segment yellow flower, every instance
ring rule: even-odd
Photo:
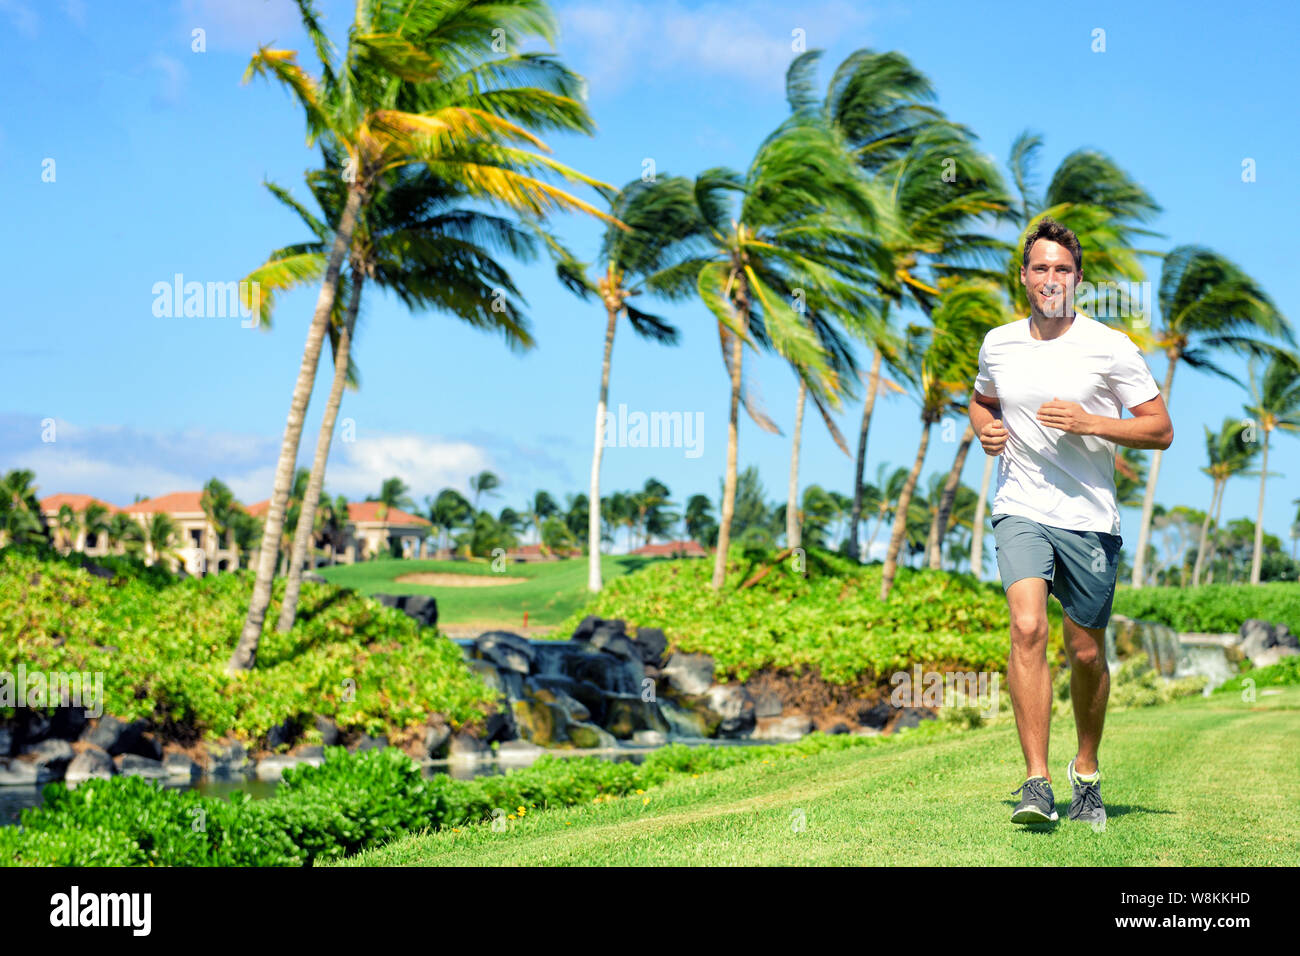
[[[644,790],[640,789],[637,789],[636,792],[639,795],[644,793]]]
[[[649,803],[651,798],[647,797],[646,796],[643,800],[643,805],[645,805]]]
[[[572,822],[570,821],[566,821],[566,826],[571,826],[572,824]]]

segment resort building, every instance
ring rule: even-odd
[[[40,500],[41,514],[55,541],[60,541],[58,514],[65,504],[80,518],[88,506],[95,502],[105,508],[109,519],[120,512],[127,515],[144,529],[156,513],[167,513],[176,527],[173,566],[180,564],[191,575],[239,569],[240,555],[230,532],[224,541],[219,539],[216,530],[200,504],[202,491],[181,491],[119,507],[86,494],[55,494]],[[396,552],[405,559],[432,556],[427,544],[432,525],[427,519],[393,508],[385,509],[381,502],[349,502],[349,519],[336,556],[331,542],[325,542],[323,563],[351,563]],[[79,521],[71,548],[93,557],[112,553],[104,534],[86,531]],[[255,518],[265,517],[270,500],[248,506],[245,510]],[[150,562],[156,559],[152,546],[146,544],[145,559]]]

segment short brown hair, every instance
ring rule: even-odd
[[[1076,271],[1082,274],[1081,248],[1077,235],[1070,229],[1049,217],[1045,217],[1026,235],[1022,256],[1022,266],[1027,268],[1030,251],[1035,241],[1043,239],[1057,243],[1068,249],[1072,255]]]

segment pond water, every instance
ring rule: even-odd
[[[482,759],[473,762],[440,760],[427,762],[423,771],[426,779],[446,774],[456,780],[504,774],[507,770],[531,765],[540,754],[512,754],[502,758]],[[264,799],[273,795],[280,784],[241,777],[221,779],[203,779],[194,783],[180,783],[165,780],[161,783],[169,789],[192,789],[206,796],[224,799],[236,791],[248,792],[254,799]],[[22,810],[42,805],[45,784],[38,787],[0,787],[0,826],[18,825]],[[660,748],[656,746],[630,746],[616,750],[553,750],[547,752],[560,757],[596,756],[616,762],[641,762],[646,755]],[[766,740],[692,738],[672,741],[693,746],[741,746],[771,744]]]

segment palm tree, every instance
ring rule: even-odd
[[[978,372],[978,356],[982,341],[990,330],[1010,320],[1009,310],[997,284],[989,280],[971,279],[961,282],[942,280],[939,286],[946,291],[939,308],[952,313],[960,313],[960,321],[953,321],[945,314],[944,325],[960,331],[967,338],[963,341],[953,340],[950,345],[954,360],[951,375],[967,374],[972,381]],[[941,499],[934,513],[927,546],[929,568],[938,570],[942,564],[942,543],[947,533],[947,525],[960,485],[960,477],[975,434],[973,427],[969,424],[969,409],[964,403],[956,409],[967,421],[955,458],[945,481]],[[979,516],[982,523],[982,510]]]
[[[326,495],[321,497],[320,512],[322,517],[321,530],[330,547],[330,564],[335,566],[347,535],[347,529],[350,522],[348,501],[345,496],[340,494],[332,500]]]
[[[244,76],[269,75],[284,84],[306,112],[309,145],[321,136],[345,157],[347,198],[336,226],[287,419],[247,616],[228,670],[252,669],[266,612],[302,428],[343,265],[352,244],[353,230],[386,173],[409,164],[424,164],[434,176],[463,185],[469,193],[540,217],[554,209],[578,209],[607,219],[597,208],[530,174],[543,169],[598,187],[606,186],[516,142],[545,150],[544,144],[515,120],[529,125],[590,132],[592,124],[584,106],[575,98],[581,82],[544,54],[525,54],[468,64],[504,35],[512,51],[520,38],[538,36],[554,44],[555,18],[542,0],[471,0],[453,5],[434,0],[405,0],[401,4],[359,0],[344,56],[336,69],[334,54],[310,0],[298,0],[302,20],[323,70],[318,81],[298,66],[294,51],[259,48]],[[547,78],[557,90],[502,88],[502,81],[519,74]]]
[[[887,600],[895,577],[899,555],[907,529],[910,502],[923,464],[929,441],[931,426],[964,395],[969,394],[969,384],[974,375],[969,372],[970,355],[969,344],[973,340],[980,312],[949,305],[947,296],[959,294],[965,283],[945,284],[945,297],[933,312],[931,328],[909,326],[908,340],[900,362],[916,392],[921,410],[922,433],[915,459],[900,496],[882,575],[881,600]]]
[[[12,469],[0,481],[0,546],[12,543],[25,543],[39,539],[48,540],[49,533],[41,514],[40,506],[36,497],[38,489],[34,484],[35,472],[23,469]]]
[[[357,223],[349,259],[349,271],[336,302],[347,300],[346,314],[329,325],[335,371],[317,443],[311,478],[303,503],[303,513],[309,520],[296,535],[278,628],[283,632],[292,627],[314,517],[344,387],[359,387],[351,347],[364,284],[368,282],[390,291],[412,311],[426,307],[444,310],[477,327],[501,332],[510,348],[522,351],[535,345],[527,329],[527,320],[504,294],[519,295],[513,281],[483,244],[497,245],[527,259],[535,255],[535,237],[503,218],[454,206],[466,190],[434,176],[424,167],[406,167],[382,176],[374,198]],[[250,279],[270,271],[272,285],[294,283],[294,276],[281,271],[280,256],[291,263],[305,251],[315,255],[322,271],[332,225],[337,224],[347,199],[337,154],[324,148],[326,169],[307,174],[308,183],[330,226],[310,214],[281,188],[269,184],[274,195],[297,213],[317,239],[277,252]]]
[[[368,497],[366,501],[377,501],[382,503],[389,509],[403,509],[415,507],[413,500],[409,496],[409,487],[400,477],[394,476],[382,482],[379,495]]]
[[[666,509],[674,503],[670,501],[670,489],[663,483],[652,477],[647,479],[641,491],[633,493],[630,497],[633,507],[635,525],[641,528],[643,536],[642,543],[649,544],[652,537],[666,533],[678,516]]]
[[[588,549],[588,592],[599,592],[602,587],[600,556],[601,523],[599,479],[605,441],[612,348],[619,316],[625,314],[634,332],[640,337],[666,345],[677,345],[679,331],[661,317],[630,306],[628,299],[646,293],[645,277],[679,264],[690,251],[698,230],[690,180],[676,175],[629,181],[614,198],[609,212],[628,228],[607,226],[602,237],[599,261],[604,271],[593,281],[590,265],[580,261],[552,241],[560,256],[556,271],[563,285],[585,300],[596,296],[605,308],[606,320],[600,386],[597,405],[589,500],[598,506],[588,508],[587,525]]]
[[[1255,528],[1251,573],[1251,584],[1259,584],[1262,556],[1263,522],[1270,433],[1275,430],[1288,431],[1300,434],[1300,356],[1280,351],[1274,354],[1265,369],[1261,383],[1256,382],[1254,361],[1249,364],[1252,402],[1245,410],[1255,419],[1255,428],[1263,432],[1262,455],[1260,470],[1260,487]]]
[[[823,100],[814,97],[814,71],[822,51],[809,51],[796,58],[787,73],[787,97],[793,109],[815,111],[827,122],[864,177],[885,185],[892,208],[891,230],[879,234],[887,239],[888,261],[874,264],[873,284],[877,292],[896,302],[905,288],[926,310],[935,291],[917,276],[918,262],[951,258],[962,261],[986,242],[963,234],[975,217],[1006,209],[997,172],[973,149],[973,138],[963,129],[948,123],[942,111],[928,104],[936,97],[929,79],[898,52],[878,53],[862,48],[845,59],[835,71]],[[848,554],[859,559],[857,532],[863,509],[862,492],[868,430],[880,384],[901,393],[903,388],[881,376],[881,341],[890,342],[890,353],[897,353],[900,344],[887,322],[888,310],[883,303],[870,318],[864,337],[875,345],[859,434],[855,465]],[[952,178],[942,175],[944,163],[954,163],[961,168],[961,190],[951,189]],[[793,498],[786,512],[793,511]]]
[[[1212,520],[1217,526],[1217,515],[1227,480],[1234,475],[1243,472],[1260,449],[1255,443],[1242,440],[1249,424],[1226,416],[1218,433],[1212,433],[1208,426],[1204,426],[1207,454],[1210,464],[1200,469],[1212,478],[1212,497],[1203,522],[1192,577],[1192,586],[1199,585],[1206,558]]]
[[[688,537],[708,550],[718,529],[712,515],[713,505],[709,498],[702,494],[694,494],[687,500],[683,518]]]
[[[879,257],[879,249],[863,236],[863,223],[874,224],[878,205],[826,124],[803,110],[783,123],[761,146],[745,176],[723,168],[708,169],[695,180],[694,194],[700,234],[708,241],[709,250],[646,278],[647,287],[678,299],[698,294],[715,317],[730,385],[727,461],[712,588],[719,591],[724,583],[737,480],[737,413],[743,397],[747,413],[766,431],[780,431],[760,409],[743,381],[743,345],[772,349],[819,383],[827,396],[838,396],[841,389],[818,338],[791,304],[802,299],[814,310],[833,312],[838,305],[863,299],[855,287],[867,277],[867,263]]]
[[[485,470],[469,479],[470,488],[474,493],[473,510],[477,513],[479,497],[482,493],[492,495],[501,484],[499,477],[490,471]]]
[[[889,467],[888,463],[882,462],[878,465],[876,483],[864,485],[862,489],[862,503],[865,521],[867,515],[874,513],[876,517],[876,523],[862,552],[863,557],[869,556],[872,546],[882,526],[892,519],[908,476],[908,468],[898,467],[888,475]]]
[[[86,536],[84,547],[90,548],[89,540],[91,535],[99,536],[107,533],[109,525],[109,511],[106,506],[96,501],[90,501],[82,512],[81,521],[81,527]]]
[[[233,493],[223,482],[213,476],[206,484],[200,497],[200,505],[212,527],[217,540],[225,543],[228,548],[232,546],[233,527],[238,506]]]
[[[428,509],[428,516],[433,526],[434,533],[440,537],[440,548],[450,548],[451,533],[471,520],[474,512],[470,503],[456,489],[444,488],[433,501],[426,497],[426,505]]]
[[[179,562],[180,558],[176,551],[176,546],[179,534],[173,519],[166,512],[154,512],[146,523],[143,529],[147,560],[148,564]]]
[[[1296,517],[1291,526],[1291,538],[1293,542],[1292,561],[1296,560],[1297,544],[1300,544],[1300,507],[1298,507]],[[1290,503],[1300,506],[1300,498],[1296,498]]]
[[[546,556],[550,553],[546,543],[543,539],[542,532],[543,523],[548,519],[560,513],[559,505],[546,490],[540,490],[535,493],[526,513],[523,517],[535,529],[540,553]]]
[[[145,531],[137,522],[124,512],[117,512],[110,519],[106,533],[106,542],[110,551],[116,551],[119,544],[127,555],[137,555],[143,550],[145,539]]]
[[[1163,325],[1134,333],[1144,351],[1162,350],[1168,361],[1161,393],[1167,406],[1171,404],[1172,378],[1179,362],[1237,383],[1242,383],[1212,361],[1214,351],[1230,351],[1238,354],[1259,355],[1276,351],[1255,337],[1260,334],[1279,337],[1294,347],[1295,343],[1289,324],[1259,284],[1232,262],[1212,250],[1187,244],[1171,250],[1163,263],[1158,297]],[[1157,448],[1152,456],[1134,562],[1132,587],[1141,587],[1156,487],[1163,452]]]
[[[66,503],[61,505],[55,519],[55,525],[58,532],[59,547],[63,550],[65,554],[69,554],[75,549],[81,528],[80,520],[76,512]]]

